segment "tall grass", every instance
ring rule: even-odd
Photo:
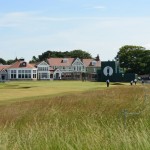
[[[145,92],[144,89],[149,87],[137,86],[132,87],[130,86],[116,86],[116,87],[100,90],[91,90],[87,92],[70,94],[64,96],[48,97],[38,100],[14,103],[9,105],[0,105],[0,149],[13,150],[84,150],[110,150],[126,150],[150,150],[150,140],[149,136],[150,132],[150,108],[149,103],[150,99],[148,96],[146,101],[144,101]],[[140,115],[127,115],[126,126],[124,126],[125,120],[122,112],[125,108],[129,112],[140,112]]]

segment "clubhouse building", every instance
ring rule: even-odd
[[[70,58],[49,58],[45,61],[40,62],[36,64],[31,64],[27,63],[24,59],[15,60],[17,61],[13,64],[11,65],[4,65],[0,64],[0,81],[13,80],[76,80],[101,81],[105,81],[108,79],[113,82],[122,82],[120,81],[128,82],[137,78],[137,75],[135,74],[124,73],[123,69],[119,67],[119,62],[115,61],[100,61],[99,56],[97,56],[96,59],[90,59]]]
[[[97,80],[97,71],[100,70],[101,66],[101,63],[99,57],[96,58],[98,59],[82,59],[82,60],[78,58],[50,58],[45,61],[40,62],[36,64],[31,64],[27,63],[24,59],[20,59],[15,62],[14,64],[10,65],[4,65],[0,64],[0,78],[1,82],[3,80],[56,80],[60,79],[65,80],[79,80],[83,79],[92,80]]]

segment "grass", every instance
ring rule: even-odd
[[[0,150],[102,150],[135,150],[149,150],[150,146],[150,141],[149,137],[150,131],[150,96],[145,97],[145,93],[149,94],[149,85],[142,86],[140,85],[135,86],[119,85],[111,86],[107,89],[105,83],[94,83],[89,82],[85,83],[79,82],[63,82],[59,83],[57,82],[50,86],[60,85],[60,90],[61,92],[56,95],[50,96],[52,95],[41,96],[38,98],[36,94],[33,94],[28,101],[23,101],[28,97],[23,97],[18,101],[12,103],[6,98],[7,104],[0,105]],[[36,82],[32,84],[33,88],[45,89],[45,85],[50,88],[49,82]],[[124,116],[122,112],[125,108],[129,112],[140,112],[140,115],[128,115],[126,119],[126,127]],[[17,83],[8,83],[19,87],[23,87],[27,86],[25,82]],[[68,91],[63,88],[69,89],[69,93],[61,94]],[[1,87],[1,89],[9,89],[6,87]],[[73,87],[73,91],[69,88]],[[16,88],[19,92],[20,88]],[[83,87],[88,86],[90,87]]]
[[[21,81],[19,82],[12,82],[0,83],[0,92],[1,94],[0,99],[0,103],[3,102],[9,101],[22,98],[36,97],[48,95],[55,95],[67,93],[72,92],[79,92],[95,88],[96,89],[100,88],[101,87],[106,87],[105,84],[101,84],[101,85],[97,82],[90,82],[72,81],[34,81],[36,82],[30,81],[26,82]]]

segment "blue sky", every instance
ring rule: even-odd
[[[122,45],[139,45],[150,49],[150,13],[149,8],[150,4],[150,0],[132,0],[128,1],[112,0],[41,0],[7,0],[3,1],[0,1],[0,57],[6,59],[11,59],[23,57],[28,61],[32,59],[32,56],[37,56],[48,50],[61,51],[70,51],[76,49],[80,49],[88,51],[94,58],[98,53],[102,61],[115,59],[114,58]]]

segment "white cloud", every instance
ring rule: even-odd
[[[106,9],[106,6],[94,6],[93,9]]]
[[[82,49],[88,51],[94,58],[98,53],[102,60],[110,60],[114,58],[118,51],[120,47],[127,44],[140,45],[145,45],[145,43],[149,43],[150,36],[149,34],[150,18],[121,18],[117,17],[109,18],[87,17],[79,17],[73,18],[69,17],[59,18],[48,16],[42,15],[41,13],[29,12],[20,12],[16,13],[12,13],[6,14],[2,16],[0,21],[0,25],[11,26],[15,24],[21,29],[19,31],[20,35],[12,38],[12,32],[6,36],[8,37],[4,37],[1,33],[0,38],[0,51],[1,57],[5,56],[7,50],[7,54],[14,56],[14,51],[18,57],[24,57],[29,60],[34,55],[36,56],[47,50],[59,50],[63,51],[77,49]],[[14,35],[19,33],[13,33]],[[150,46],[150,44],[146,45]]]
[[[0,15],[1,19],[0,20],[0,27],[16,27],[22,24],[26,23],[26,21],[28,21],[32,19],[33,15],[32,13],[26,12],[11,12],[13,13],[1,14]]]
[[[146,43],[146,44],[142,46],[145,47],[145,48],[150,50],[150,43]]]
[[[91,9],[103,10],[107,8],[106,6],[102,5],[87,5],[83,8],[89,9],[93,10]]]

